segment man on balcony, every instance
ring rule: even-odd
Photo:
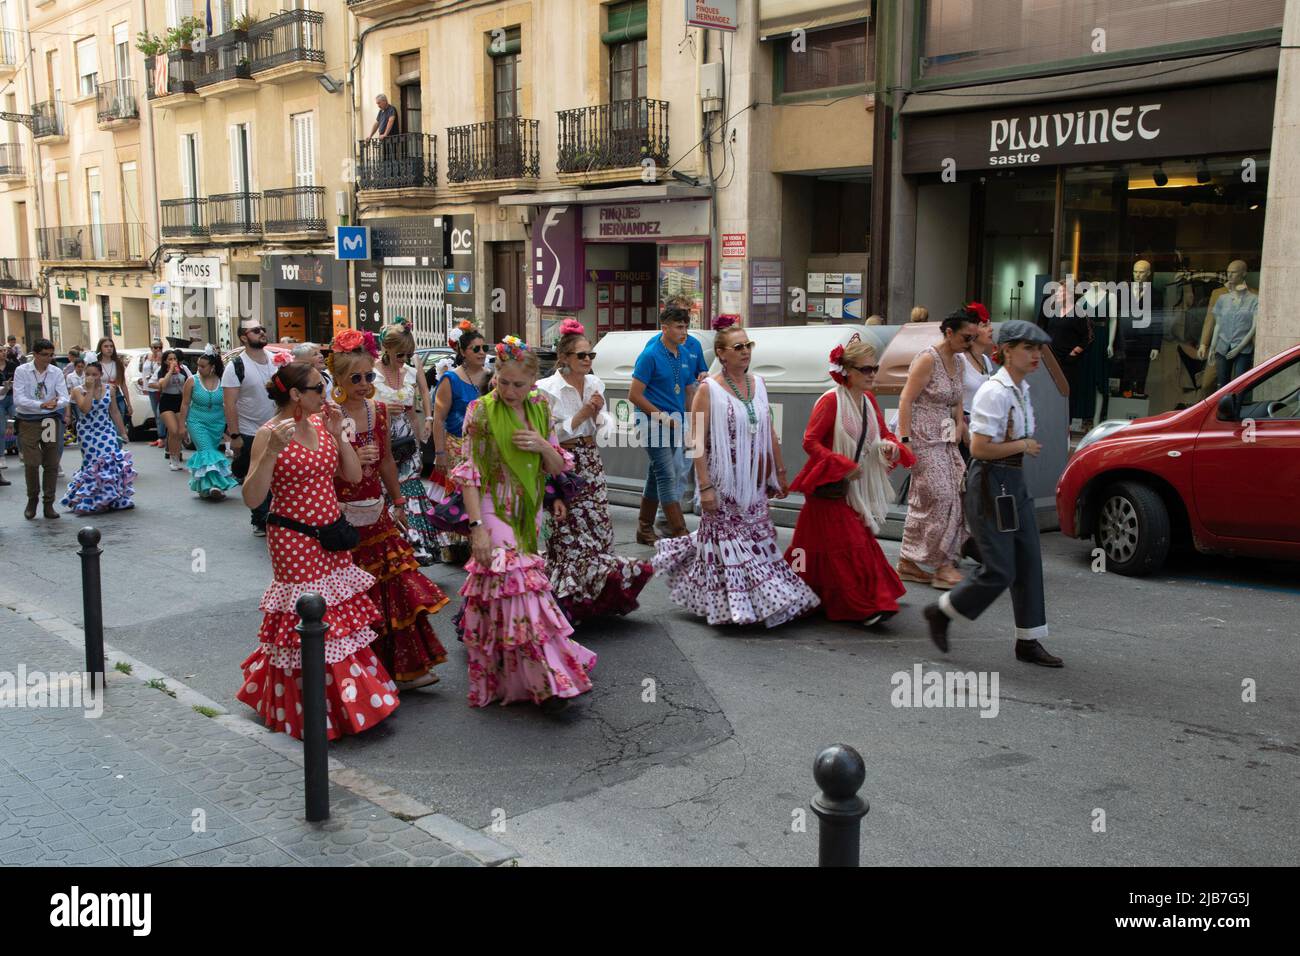
[[[398,114],[396,108],[390,104],[386,94],[379,94],[375,100],[379,112],[368,138],[382,140],[398,133]]]

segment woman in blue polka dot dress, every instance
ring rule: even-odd
[[[72,390],[71,397],[81,414],[78,430],[82,454],[82,466],[72,477],[60,503],[79,515],[85,515],[132,508],[133,482],[136,475],[130,452],[121,448],[127,433],[119,410],[105,387],[102,366],[96,361],[86,365],[83,385]]]

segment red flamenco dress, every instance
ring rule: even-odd
[[[377,579],[368,594],[384,618],[375,628],[379,636],[371,647],[397,683],[416,682],[424,679],[448,658],[445,649],[436,636],[428,618],[450,602],[443,591],[421,573],[413,551],[390,516],[384,503],[377,507],[378,517],[372,524],[358,525],[360,544],[351,552],[356,565]],[[382,501],[384,493],[380,474],[381,461],[363,467],[363,480],[353,485],[335,475],[334,486],[340,502]],[[368,402],[368,419],[365,430],[357,422],[351,442],[356,449],[372,443],[381,449],[381,457],[389,454],[384,437],[388,430],[386,406]]]
[[[328,740],[374,727],[398,706],[397,687],[369,645],[377,638],[371,627],[382,618],[368,594],[376,578],[355,565],[350,552],[327,552],[315,538],[271,524],[266,537],[274,577],[259,606],[264,613],[257,648],[243,664],[243,683],[235,697],[260,713],[269,728],[302,738],[301,655],[295,608],[298,598],[308,592],[319,592],[328,604],[324,620],[329,626],[325,643],[326,725]],[[329,525],[340,515],[332,481],[338,464],[338,447],[315,415],[316,451],[294,440],[276,457],[271,485],[272,513],[314,526]]]
[[[886,558],[865,519],[854,510],[847,500],[816,497],[813,488],[843,479],[856,467],[851,459],[833,451],[837,409],[836,393],[832,390],[816,403],[802,442],[809,459],[789,487],[805,496],[791,544],[784,556],[800,576],[816,592],[828,619],[862,622],[878,614],[891,614],[898,611],[897,601],[907,590]],[[895,444],[900,451],[898,463],[910,468],[915,456],[888,430],[875,397],[866,393],[876,418],[881,439]]]

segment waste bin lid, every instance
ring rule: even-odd
[[[846,344],[855,332],[881,355],[897,330],[897,326],[867,326],[855,324],[811,324],[796,326],[758,327],[748,329],[749,336],[756,344],[750,370],[762,377],[770,390],[784,392],[821,393],[834,386],[829,374],[829,355],[836,346]],[[715,360],[711,366],[711,373],[719,372],[721,364]]]
[[[593,364],[592,372],[607,385],[626,386],[630,384],[633,369],[638,358],[650,340],[660,334],[659,330],[612,331],[601,337],[596,344],[597,358]],[[688,333],[698,341],[703,349],[705,363],[713,362],[712,344],[714,332],[692,329]]]

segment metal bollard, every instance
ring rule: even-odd
[[[86,526],[78,532],[77,539],[81,546],[79,553],[81,559],[83,604],[83,624],[86,658],[86,670],[90,677],[92,693],[96,690],[96,674],[106,688],[100,565],[102,549],[98,547],[102,535],[94,526]]]
[[[325,636],[329,628],[322,620],[328,606],[321,594],[308,592],[298,599],[295,609],[301,619],[295,630],[300,636],[303,719],[304,777],[307,822],[319,822],[329,819],[329,788],[325,696]]]
[[[810,802],[810,807],[819,819],[819,867],[858,867],[860,863],[860,823],[869,810],[869,804],[857,795],[865,779],[865,764],[860,754],[851,746],[838,743],[819,752],[814,764],[814,778],[821,791]]]

